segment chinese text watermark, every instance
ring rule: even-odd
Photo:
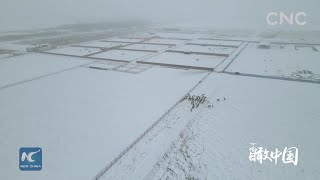
[[[298,152],[299,154],[298,148],[294,147],[286,147],[281,151],[277,149],[279,148],[275,148],[274,151],[270,151],[262,147],[257,147],[256,148],[255,143],[251,143],[250,142],[251,146],[249,149],[249,160],[253,162],[258,162],[261,164],[265,161],[267,160],[275,163],[275,165],[280,161],[281,161],[285,164],[287,164],[291,163],[296,166],[297,166],[298,162]]]

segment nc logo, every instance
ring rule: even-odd
[[[24,147],[19,149],[19,166],[20,170],[25,171],[40,171],[42,168],[42,149],[38,147]]]
[[[266,17],[266,20],[268,24],[272,26],[279,25],[286,23],[290,25],[297,25],[302,26],[306,24],[307,22],[302,19],[308,15],[304,12],[302,12],[292,13],[292,11],[289,15],[284,13],[285,12],[278,12],[280,13],[274,12],[269,12]]]

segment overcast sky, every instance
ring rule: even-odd
[[[184,22],[209,24],[213,27],[222,28],[264,28],[268,27],[265,20],[266,14],[271,11],[297,12],[304,11],[307,15],[306,19],[308,23],[302,28],[320,30],[320,25],[319,21],[320,15],[320,0],[0,0],[0,30],[29,29],[54,26],[58,25],[71,23],[92,22],[115,21],[135,19],[166,23],[167,22]]]

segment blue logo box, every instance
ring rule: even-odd
[[[21,171],[40,171],[42,168],[42,149],[38,147],[21,147],[19,151],[19,167]]]

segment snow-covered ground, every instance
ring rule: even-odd
[[[270,49],[264,49],[258,48],[258,43],[250,43],[240,54],[234,61],[225,71],[232,72],[237,72],[249,74],[264,75],[268,76],[283,77],[293,78],[295,79],[320,80],[320,47],[318,46],[289,45],[272,44]]]
[[[113,47],[126,45],[129,43],[116,42],[112,42],[100,41],[93,41],[95,42],[83,43],[77,44],[75,45],[84,46],[94,47],[103,48],[111,48]]]
[[[29,53],[0,60],[0,179],[91,179],[102,174],[101,179],[288,179],[320,179],[320,163],[316,159],[320,145],[316,138],[318,136],[320,96],[319,42],[311,41],[317,45],[298,44],[292,35],[272,32],[258,33],[198,30],[194,29],[170,29],[129,34],[124,36],[90,41],[47,51],[50,53]],[[294,146],[299,149],[299,161],[298,165],[269,162],[249,162],[249,154],[250,142],[271,150]],[[20,147],[41,147],[43,151],[43,169],[39,172],[24,172],[19,170],[18,152]],[[206,96],[206,100],[196,108],[192,108],[190,99],[181,100],[187,93]],[[273,42],[270,49],[257,48],[260,41]]]
[[[183,43],[187,41],[188,40],[174,39],[164,39],[154,38],[156,39],[151,39],[147,41],[145,41],[145,43],[149,43],[162,44],[166,44],[175,45]]]
[[[133,38],[140,38],[138,39],[150,38],[154,36],[154,33],[152,32],[134,32],[130,34],[125,36],[121,36],[121,38],[130,38],[128,39]]]
[[[215,45],[230,46],[240,46],[242,43],[242,41],[229,41],[217,40],[203,39],[199,39],[192,42],[193,43],[197,44],[210,45]]]
[[[168,48],[172,46],[167,45],[163,45],[147,44],[132,44],[134,45],[130,45],[123,48],[121,49],[129,49],[140,50],[155,51],[160,51]]]
[[[130,38],[118,37],[114,37],[116,38],[111,38],[105,39],[105,41],[109,41],[122,42],[131,42],[131,43],[143,41],[145,39],[141,38]]]
[[[94,63],[83,66],[84,67],[88,67],[93,69],[104,70],[118,71],[121,72],[137,74],[152,68],[154,66],[137,63],[128,63],[118,62],[116,61],[110,62],[103,60],[102,60]]]
[[[115,62],[109,63],[106,61],[102,62],[98,62],[87,65],[87,67],[91,67],[99,69],[99,68],[104,69],[112,69],[117,67],[122,66],[125,64],[123,63],[117,63]]]
[[[70,47],[66,47],[50,50],[46,52],[52,53],[66,55],[68,55],[83,56],[98,52],[102,51],[99,49],[101,48],[95,48],[79,47],[74,47],[68,46]]]
[[[306,33],[302,31],[298,31],[294,32],[294,31],[289,33],[287,32],[280,32],[282,31],[275,33],[273,38],[271,39],[275,39],[277,41],[282,42],[280,41],[291,42],[309,43],[314,43],[319,44],[320,40],[319,31],[310,31]]]
[[[246,77],[217,73],[213,73],[194,90],[191,94],[205,94],[209,97],[207,102],[194,111],[190,112],[191,102],[183,101],[165,117],[161,123],[137,144],[135,148],[126,155],[104,175],[101,179],[320,179],[320,174],[319,170],[320,162],[315,160],[320,144],[316,139],[318,133],[319,119],[320,115],[318,110],[320,99],[320,86],[316,84],[250,77]],[[280,162],[276,165],[272,162],[265,161],[261,164],[248,161],[250,142],[269,149],[289,147],[296,146],[300,151],[300,157],[298,167],[291,164],[284,164]]]
[[[162,38],[166,38],[181,39],[191,40],[191,39],[203,37],[205,35],[198,33],[189,33],[173,32],[158,32],[157,35],[158,36]]]
[[[3,53],[5,54],[0,54],[0,59],[3,58],[9,57],[13,55],[11,54]]]
[[[227,55],[232,53],[236,48],[228,47],[215,46],[205,45],[191,45],[187,44],[176,48],[174,50],[178,51],[187,52],[205,53],[222,54]]]
[[[108,51],[96,54],[91,56],[92,57],[106,59],[116,60],[127,61],[132,61],[145,56],[152,54],[152,52],[139,51],[121,50],[112,50]]]
[[[94,70],[86,67],[80,67],[75,69],[27,83],[0,90],[0,104],[1,110],[0,133],[1,159],[0,166],[1,170],[0,179],[44,179],[91,179],[109,162],[121,151],[136,138],[158,118],[174,104],[206,74],[205,72],[180,70],[155,67],[137,75],[119,72]],[[18,149],[25,146],[38,146],[43,148],[43,167],[41,172],[35,173],[25,173],[19,170],[16,163]]]
[[[60,56],[34,53],[31,53],[18,56],[6,58],[0,61],[0,89],[7,86],[14,85],[14,84],[34,79],[39,77],[58,72],[85,64],[93,62],[89,60],[85,60],[71,57],[66,57]]]
[[[145,60],[144,62],[151,62],[164,64],[171,65],[175,65],[192,66],[197,67],[212,68],[212,69],[218,65],[225,57],[219,56],[206,55],[192,54],[187,54],[170,52],[166,52],[155,56],[154,56]]]
[[[32,45],[25,45],[13,43],[5,42],[0,42],[0,49],[4,49],[10,51],[14,51],[18,53],[24,53],[28,50],[26,49],[34,46]]]

